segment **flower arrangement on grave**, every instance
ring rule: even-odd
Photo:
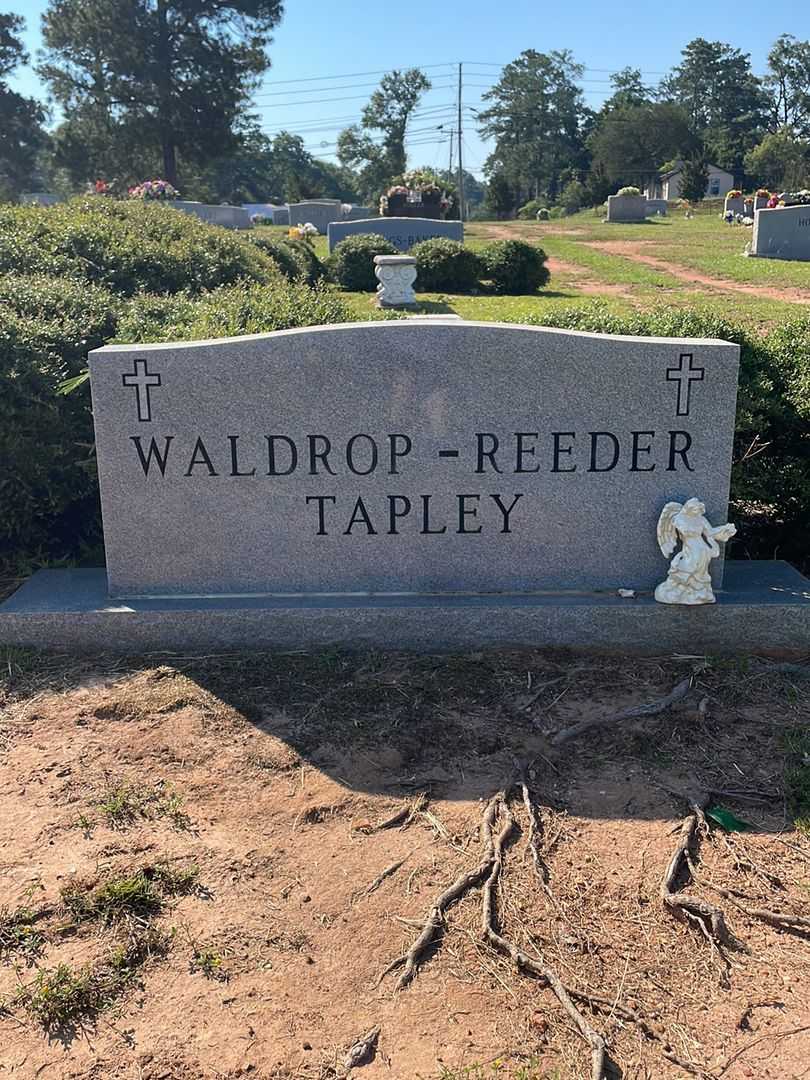
[[[805,189],[794,192],[783,192],[779,197],[779,205],[785,207],[810,205],[810,190]]]
[[[255,226],[260,226],[264,225],[268,223],[268,219],[266,215],[262,213],[255,213],[251,215],[251,223]]]
[[[617,196],[641,196],[641,192],[639,188],[635,186],[624,186],[617,191]]]
[[[379,206],[380,210],[380,214],[384,216],[403,206],[408,199],[409,189],[402,184],[394,184],[381,196]]]
[[[768,199],[771,197],[771,193],[768,189],[762,188],[758,188],[755,193],[755,198],[763,198]]]
[[[160,179],[146,180],[130,188],[128,192],[130,198],[139,199],[146,201],[166,201],[178,199],[180,194],[168,181]]]
[[[779,195],[775,193],[770,195],[767,204],[767,208],[777,208],[779,205]]]
[[[743,193],[740,189],[733,189],[726,193],[726,199],[734,199],[742,197]]]
[[[440,177],[426,169],[413,169],[397,178],[380,199],[379,206],[381,215],[393,214],[407,203],[420,204],[433,207],[438,206],[445,213],[453,204],[453,198]]]
[[[319,231],[315,225],[308,222],[302,225],[290,227],[288,231],[289,238],[298,240],[302,240],[311,243],[316,236],[320,235]]]

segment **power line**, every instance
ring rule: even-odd
[[[431,70],[441,67],[455,67],[452,61],[429,65],[416,65],[398,66],[394,65],[385,69],[381,69],[374,71],[369,71],[332,75],[283,80],[270,80],[262,85],[276,85],[295,84],[305,82],[329,81],[337,79],[363,77],[381,74],[388,74],[395,70],[405,70],[416,67],[422,70]]]
[[[285,97],[291,95],[300,95],[317,93],[321,93],[326,88],[320,87],[313,88],[304,88],[296,90],[276,91],[265,93],[263,92],[252,95],[254,99],[273,97]],[[347,84],[333,87],[332,89],[341,91],[347,89],[355,89],[359,88],[372,89],[377,89],[380,85],[376,82],[372,83],[363,83]],[[443,87],[432,82],[430,89],[440,89]],[[450,81],[447,85],[453,85],[452,77]],[[440,78],[445,78],[445,76],[440,76]]]

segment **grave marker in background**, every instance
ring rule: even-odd
[[[753,233],[750,255],[788,260],[810,261],[810,205],[799,205],[795,206],[755,210]]]
[[[337,243],[349,236],[361,234],[370,234],[381,235],[403,253],[409,251],[412,246],[424,240],[440,237],[463,242],[464,236],[462,221],[444,221],[435,219],[400,217],[379,217],[354,221],[335,221],[328,226],[328,244],[330,253]]]

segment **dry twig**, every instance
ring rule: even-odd
[[[708,801],[706,793],[688,798],[692,812],[683,820],[677,845],[670,859],[661,883],[660,896],[668,909],[696,922],[709,939],[722,944],[729,942],[730,937],[722,910],[694,895],[679,891],[677,883],[682,869],[691,865],[691,852],[697,841],[699,825],[704,821],[703,811]]]
[[[589,718],[559,732],[551,740],[553,745],[558,746],[574,738],[595,727],[615,724],[629,719],[654,716],[662,713],[679,701],[685,698],[691,689],[692,677],[690,676],[678,683],[668,695],[658,701],[628,708],[609,716]]]

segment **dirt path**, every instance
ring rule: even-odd
[[[587,241],[585,245],[596,250],[625,257],[633,261],[667,273],[685,282],[727,292],[732,292],[805,305],[810,305],[810,290],[792,287],[778,287],[755,284],[750,284],[712,277],[703,273],[676,265],[665,259],[644,253],[643,247],[653,241]]]
[[[0,673],[0,1004],[0,1076],[28,1080],[218,1080],[248,1076],[266,1080],[460,1080],[464,1077],[583,1080],[591,1054],[550,990],[522,974],[481,939],[481,890],[476,886],[447,912],[446,924],[408,989],[394,992],[396,973],[375,984],[386,965],[412,945],[437,894],[482,858],[482,807],[524,761],[542,819],[541,852],[551,875],[546,893],[526,852],[528,821],[519,793],[511,805],[518,825],[505,850],[495,914],[504,934],[530,956],[543,955],[568,986],[601,994],[608,1007],[585,1011],[627,1080],[684,1080],[687,1073],[664,1056],[668,1052],[721,1080],[778,1080],[801,1075],[810,1057],[810,952],[807,941],[727,908],[728,923],[745,945],[727,952],[663,910],[658,888],[687,805],[672,793],[696,783],[780,791],[786,729],[807,716],[809,685],[753,659],[738,667],[662,659],[602,661],[558,653],[522,652],[417,658],[403,655],[298,655],[174,658],[165,664],[14,656]],[[751,893],[760,904],[806,913],[810,840],[786,826],[781,795],[775,804],[725,802],[755,829],[727,836],[714,827],[699,848],[700,879]],[[552,735],[578,721],[660,698],[692,671],[695,691],[673,711],[555,748]],[[365,1065],[342,1068],[349,1046],[379,1024],[379,1041]],[[374,825],[413,805],[419,791],[429,798],[424,812],[377,830]],[[122,964],[120,949],[148,933],[149,948]],[[135,909],[122,885],[134,877],[149,888]],[[64,964],[59,1002],[38,992]],[[621,1010],[636,1009],[656,1033],[646,1037]],[[91,982],[66,979],[105,971],[100,1002]]]
[[[619,284],[603,282],[588,275],[588,270],[576,264],[565,261],[549,255],[546,264],[552,275],[563,273],[569,275],[575,279],[573,286],[579,294],[598,296],[610,295],[629,300],[634,300],[634,295],[630,289]]]

